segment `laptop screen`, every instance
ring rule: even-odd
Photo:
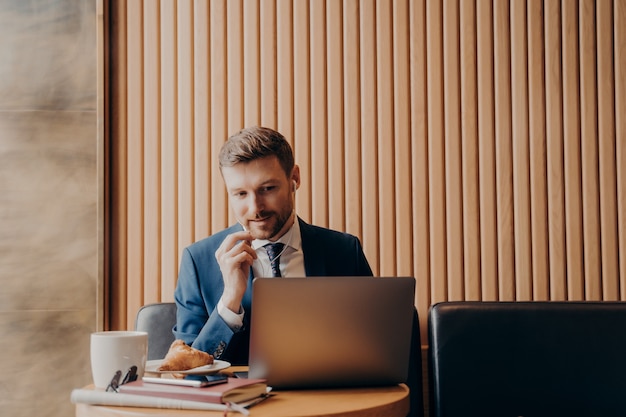
[[[251,317],[250,364],[249,374],[251,378],[266,378],[270,386],[277,388],[314,388],[348,386],[377,386],[395,384],[406,381],[409,361],[412,323],[414,307],[415,279],[411,277],[308,277],[304,278],[256,278],[253,283],[253,313]]]

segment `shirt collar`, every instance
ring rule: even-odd
[[[251,244],[253,249],[257,250],[265,245],[269,243],[275,243],[279,242],[289,246],[295,250],[299,250],[301,246],[301,237],[299,221],[296,215],[293,225],[275,242],[270,242],[269,240],[261,239],[254,239]]]

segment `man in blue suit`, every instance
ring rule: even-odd
[[[372,276],[372,271],[364,254],[359,239],[351,235],[308,224],[295,215],[295,193],[301,182],[299,166],[295,164],[291,147],[281,134],[271,129],[254,126],[232,135],[221,149],[219,157],[220,168],[237,224],[184,248],[175,295],[177,310],[177,322],[174,328],[175,337],[196,348],[212,354],[235,365],[248,363],[249,328],[252,311],[252,279],[263,276]]]

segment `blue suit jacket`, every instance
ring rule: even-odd
[[[252,312],[252,272],[250,276],[247,290],[242,301],[242,306],[245,311],[243,329],[234,333],[218,314],[216,308],[224,288],[222,274],[214,254],[222,242],[231,233],[242,230],[241,225],[237,224],[191,245],[183,250],[178,280],[175,292],[175,301],[177,305],[177,321],[173,331],[175,337],[198,349],[211,353],[218,359],[226,360],[235,365],[248,363],[249,325]],[[308,224],[299,219],[306,276],[372,276],[372,271],[363,252],[360,241],[355,236]]]

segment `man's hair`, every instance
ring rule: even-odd
[[[246,163],[254,160],[270,156],[276,156],[287,176],[291,175],[294,165],[294,158],[292,148],[283,135],[276,131],[265,127],[254,126],[242,130],[234,134],[224,143],[219,154],[219,163],[220,169],[223,167],[231,167],[242,162]]]

